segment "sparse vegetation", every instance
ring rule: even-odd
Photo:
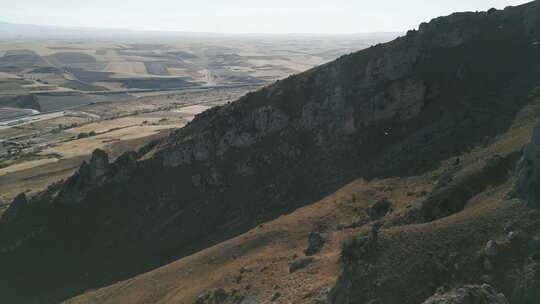
[[[91,132],[86,133],[88,132],[82,132],[77,135],[77,139],[81,139],[91,137],[96,136],[96,132],[94,131],[89,131]]]
[[[61,181],[33,195],[27,188],[27,173],[41,170],[0,170],[0,189],[15,185],[26,193],[17,198],[0,221],[1,297],[9,302],[165,302],[210,304],[247,302],[316,303],[432,304],[446,301],[532,304],[540,300],[540,216],[537,193],[540,176],[539,141],[540,123],[532,133],[540,112],[540,104],[534,100],[540,77],[540,17],[540,0],[523,6],[480,13],[461,13],[431,21],[395,41],[366,49],[286,79],[227,104],[228,98],[211,98],[214,89],[175,93],[131,92],[123,102],[107,100],[71,109],[48,127],[63,131],[56,133],[46,131],[41,120],[19,126],[33,130],[32,135],[13,133],[4,146],[28,152],[46,137],[48,146],[34,155],[73,161],[71,168],[59,160],[52,167]],[[169,64],[187,53],[157,52],[163,44],[121,43],[98,56],[154,57],[157,66],[118,60],[108,68],[116,77],[93,74],[87,77],[105,77],[104,86],[147,86],[191,84],[196,80],[225,83],[252,83],[261,80],[247,72],[222,72],[232,65],[241,69],[245,59],[232,47],[206,46],[205,56],[195,51],[190,63]],[[76,66],[75,60],[102,72],[102,62],[74,50],[73,55],[49,56],[67,66]],[[207,65],[186,77],[133,77],[121,73],[176,73],[201,59]],[[89,119],[77,128],[67,129],[69,115]],[[268,65],[267,59],[250,58],[248,67]],[[51,106],[63,106],[52,102],[62,95],[41,95],[51,97]],[[88,157],[88,149],[99,147]],[[184,128],[171,129],[188,122]]]

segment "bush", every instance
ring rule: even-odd
[[[384,198],[375,203],[375,204],[368,209],[368,214],[372,220],[377,220],[383,217],[388,213],[391,211],[391,207],[392,205],[391,203],[388,199]]]
[[[95,136],[96,136],[96,132],[94,131],[92,131],[88,133],[84,132],[78,134],[77,139],[81,139],[90,137]]]
[[[371,250],[374,246],[374,243],[372,238],[368,236],[358,236],[345,240],[342,245],[340,260],[345,264],[350,264],[368,257]]]

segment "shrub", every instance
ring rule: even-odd
[[[371,250],[374,246],[373,238],[367,236],[355,236],[357,237],[352,237],[344,241],[342,245],[340,260],[345,264],[350,264],[368,257]]]

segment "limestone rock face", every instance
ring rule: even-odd
[[[344,127],[346,114],[351,109],[347,109],[345,100],[341,90],[338,86],[333,93],[327,98],[320,102],[310,102],[304,105],[302,109],[302,114],[300,122],[300,126],[309,130],[315,130],[324,126],[325,127],[331,129],[343,129]]]
[[[128,152],[119,157],[114,163],[110,165],[110,169],[109,172],[114,182],[119,182],[124,181],[129,179],[132,172],[136,169],[137,165],[137,153],[132,151],[133,152]]]
[[[415,117],[421,110],[425,99],[427,87],[423,82],[408,79],[406,80],[393,83],[384,91],[375,96],[372,100],[373,111],[371,116],[371,120],[378,121],[376,120],[395,119],[398,121],[402,121]],[[370,118],[366,117],[366,121]]]
[[[98,149],[93,152],[89,163],[83,161],[83,163],[76,174],[69,178],[57,197],[56,202],[62,204],[69,205],[78,203],[84,199],[86,194],[91,190],[102,185],[106,182],[110,167],[108,155],[102,150]]]
[[[537,2],[533,2],[535,3],[530,3],[530,9],[523,12],[522,13],[522,22],[526,29],[533,31],[537,31],[540,27],[540,4]]]
[[[130,179],[133,171],[137,168],[137,152],[128,152],[120,156],[114,163],[110,163],[108,154],[102,150],[98,149],[93,152],[89,162],[83,162],[78,171],[66,181],[59,191],[58,195],[55,200],[56,203],[67,205],[77,204],[84,200],[89,192],[104,185],[109,182],[114,183],[124,182]]]
[[[164,167],[177,167],[183,165],[189,165],[195,162],[203,162],[216,156],[222,156],[232,148],[241,149],[250,147],[270,134],[275,133],[287,127],[289,120],[288,115],[274,107],[270,106],[264,106],[254,110],[250,115],[244,117],[238,121],[233,118],[234,114],[229,112],[223,114],[227,119],[228,128],[224,128],[224,133],[218,135],[217,139],[208,134],[202,134],[198,137],[179,144],[161,155]]]
[[[524,200],[528,201],[530,205],[536,207],[540,206],[539,202],[540,196],[540,122],[538,122],[535,127],[530,141],[525,148],[523,155],[517,166],[516,177],[512,193],[515,196]]]
[[[282,130],[287,126],[289,118],[286,114],[279,110],[278,110],[271,106],[266,106],[256,110],[253,114],[251,119],[252,119],[254,126],[258,133],[266,134]]]
[[[249,115],[241,119],[235,124],[235,128],[226,133],[220,142],[220,149],[225,151],[232,147],[241,148],[250,146],[268,135],[282,130],[287,127],[289,120],[289,116],[282,111],[270,105],[268,105],[256,109]]]
[[[109,168],[109,161],[107,153],[102,150],[98,149],[92,153],[92,157],[90,161],[88,174],[87,178],[89,183],[93,184],[97,184],[103,182],[103,179],[107,173]]]
[[[416,46],[412,45],[404,47],[397,44],[389,48],[382,57],[375,58],[368,62],[365,71],[365,78],[362,86],[371,87],[378,83],[385,81],[393,81],[402,78],[408,74],[417,60],[421,50]]]
[[[188,146],[184,147],[180,147],[177,149],[168,153],[163,154],[162,159],[163,165],[166,167],[175,167],[187,164],[191,164],[193,159],[192,153],[193,153],[192,149]]]
[[[419,30],[420,33],[430,37],[430,41],[434,46],[442,48],[453,48],[461,45],[472,39],[479,29],[472,27],[465,29],[462,26],[470,22],[471,17],[475,17],[473,13],[457,13],[445,18],[437,18],[428,23],[424,23],[420,25]]]

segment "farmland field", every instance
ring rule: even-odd
[[[135,41],[131,38],[124,41],[111,41],[95,39],[87,39],[79,41],[69,40],[50,40],[40,41],[17,39],[0,41],[0,95],[13,94],[29,94],[46,91],[59,92],[79,91],[83,92],[102,91],[132,91],[136,90],[185,88],[187,86],[209,86],[237,84],[259,84],[268,83],[326,62],[349,52],[389,39],[385,36],[307,36],[303,37],[279,36],[271,36],[264,38],[256,38],[248,36],[226,36],[215,38],[207,37],[203,35],[161,39],[148,37]]]
[[[92,103],[105,102],[113,102],[122,101],[128,99],[130,95],[124,94],[105,95],[87,94],[83,94],[79,95],[39,95],[37,98],[42,110],[47,112],[64,110],[74,108]]]
[[[183,126],[206,109],[233,101],[245,94],[277,80],[327,62],[341,55],[388,39],[388,37],[351,36],[293,37],[270,36],[265,38],[255,38],[248,36],[233,36],[207,37],[203,35],[172,38],[146,38],[109,41],[96,39],[72,40],[67,39],[33,40],[16,39],[0,40],[0,214],[6,203],[20,192],[34,193],[51,183],[68,176],[97,148],[104,149],[114,158],[126,151],[139,148],[151,141],[167,135],[170,131]]]

